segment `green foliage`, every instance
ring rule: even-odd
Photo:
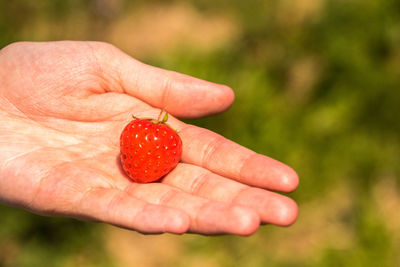
[[[387,223],[387,218],[382,217],[374,195],[376,184],[386,177],[392,177],[397,185],[400,181],[400,121],[399,116],[400,94],[400,6],[397,0],[318,1],[323,5],[316,12],[298,21],[292,21],[293,14],[281,7],[286,5],[290,8],[290,1],[191,1],[202,12],[228,12],[237,18],[241,31],[237,40],[219,50],[206,53],[195,51],[188,47],[178,47],[163,58],[143,57],[146,62],[216,82],[228,84],[236,91],[236,103],[225,113],[212,117],[188,122],[211,129],[245,146],[289,164],[299,173],[301,180],[300,188],[292,195],[302,206],[319,201],[342,185],[349,187],[352,195],[350,208],[341,220],[353,243],[342,249],[320,242],[311,256],[300,256],[288,248],[286,256],[277,256],[274,246],[269,245],[270,237],[287,230],[265,226],[253,238],[230,237],[200,237],[185,239],[185,251],[173,266],[186,266],[191,257],[212,257],[218,266],[395,266],[400,264],[397,252],[400,248],[396,235]],[[99,227],[67,219],[49,219],[0,206],[0,244],[14,243],[18,248],[18,259],[9,260],[0,248],[0,266],[60,266],[83,251],[86,264],[108,266],[109,260],[105,254]],[[28,23],[38,17],[45,17],[49,22],[62,18],[71,18],[78,9],[85,14],[94,14],[91,6],[82,4],[78,1],[45,1],[40,5],[33,5],[31,1],[0,1],[0,10],[8,10],[0,16],[0,45],[3,46],[26,36],[21,34]],[[296,231],[279,237],[295,241]],[[318,209],[335,208],[334,202],[327,206],[320,205]],[[122,1],[124,6],[132,6],[128,1]],[[141,0],[134,4],[143,4]],[[310,226],[310,234],[314,229]]]

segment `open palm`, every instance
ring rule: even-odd
[[[119,158],[119,136],[123,128],[131,119],[131,115],[156,118],[161,108],[176,117],[193,118],[224,111],[233,101],[233,93],[228,87],[204,81],[173,72],[149,66],[135,60],[111,45],[94,42],[51,42],[47,43],[17,43],[0,50],[0,202],[10,205],[24,208],[40,214],[72,217],[86,220],[101,221],[146,233],[159,233],[163,232],[182,233],[187,231],[205,234],[230,233],[244,235],[253,233],[261,223],[289,225],[297,218],[297,206],[291,199],[268,190],[288,192],[294,190],[298,183],[298,177],[290,167],[240,146],[208,130],[186,124],[172,117],[169,122],[179,133],[183,142],[183,157],[177,167],[159,182],[148,184],[138,184],[130,181],[121,169]]]

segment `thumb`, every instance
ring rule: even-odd
[[[234,93],[230,87],[206,81],[172,71],[166,70],[148,65],[136,60],[114,47],[113,56],[111,62],[112,70],[117,72],[119,81],[124,92],[145,102],[157,108],[164,109],[175,116],[183,118],[193,118],[205,116],[221,112],[230,107],[234,99]]]

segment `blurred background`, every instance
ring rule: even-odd
[[[263,225],[255,235],[246,238],[233,236],[205,237],[187,234],[182,236],[168,235],[146,236],[102,224],[87,223],[65,218],[46,218],[0,205],[0,266],[277,266],[400,266],[400,86],[400,2],[396,0],[246,0],[133,1],[123,0],[42,0],[0,0],[0,47],[19,40],[41,41],[66,39],[77,40],[96,40],[110,42],[134,57],[147,63],[231,86],[236,92],[236,103],[224,114],[189,122],[211,129],[245,146],[289,164],[299,173],[301,181],[298,190],[290,195],[299,203],[300,211],[298,222],[288,229]]]

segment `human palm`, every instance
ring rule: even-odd
[[[119,158],[119,134],[133,114],[138,117],[156,117],[162,108],[177,117],[191,118],[217,113],[229,107],[233,100],[233,93],[228,87],[211,83],[173,72],[149,66],[135,60],[108,44],[92,42],[52,42],[48,43],[17,43],[0,50],[0,202],[42,214],[105,222],[146,233],[159,233],[163,232],[182,233],[187,231],[205,234],[215,234],[228,233],[245,235],[253,233],[261,222],[288,226],[297,218],[297,206],[291,199],[265,189],[288,192],[294,190],[298,182],[297,174],[290,168],[270,158],[255,153],[207,130],[186,124],[172,117],[169,122],[178,131],[183,143],[182,160],[174,170],[157,183],[137,184],[128,179],[121,168]]]

